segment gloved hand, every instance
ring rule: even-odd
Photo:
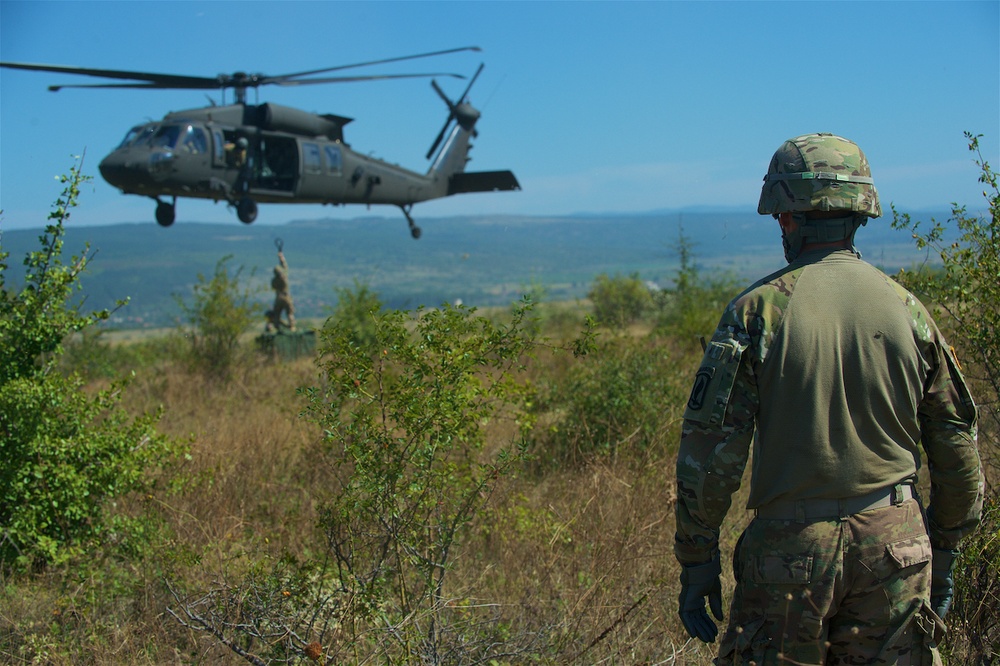
[[[954,596],[954,582],[953,571],[959,550],[932,549],[932,558],[931,606],[937,615],[943,619],[949,610]]]
[[[711,562],[702,565],[682,567],[681,578],[681,592],[679,598],[679,614],[683,624],[690,636],[708,643],[714,642],[718,632],[717,626],[708,615],[705,608],[705,597],[707,596],[713,614],[718,621],[723,619],[720,576],[721,570],[719,555],[717,552]]]

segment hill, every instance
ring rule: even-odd
[[[241,268],[263,304],[270,304],[269,276],[276,259],[274,240],[281,238],[289,265],[298,316],[323,317],[336,302],[336,288],[350,287],[357,281],[376,291],[387,305],[400,309],[460,300],[468,306],[504,305],[518,299],[527,289],[541,290],[546,300],[583,299],[597,274],[635,274],[666,287],[671,284],[679,264],[675,251],[681,230],[693,245],[697,263],[703,274],[723,270],[748,281],[783,265],[777,224],[751,212],[661,212],[642,214],[575,215],[563,217],[491,216],[420,219],[424,237],[414,242],[401,218],[366,217],[343,221],[330,219],[299,220],[280,226],[187,223],[164,229],[148,222],[66,229],[66,253],[78,254],[87,242],[96,255],[81,283],[87,309],[111,307],[116,299],[130,297],[130,304],[118,312],[113,325],[124,329],[175,325],[180,312],[174,295],[189,299],[199,274],[210,276],[218,260],[231,255],[230,268]],[[907,234],[893,231],[884,218],[859,231],[858,242],[867,259],[892,271],[923,260]],[[19,283],[23,278],[22,256],[38,247],[38,230],[4,230],[1,247],[10,254],[10,282]]]

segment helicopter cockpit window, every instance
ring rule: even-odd
[[[150,145],[154,147],[174,148],[182,130],[181,126],[171,125],[166,125],[159,128],[150,141]]]
[[[134,144],[138,144],[149,139],[154,133],[157,127],[148,125],[144,125],[131,128],[126,136],[120,144],[118,148],[123,148]]]
[[[199,127],[187,126],[183,139],[180,144],[180,149],[186,152],[194,154],[200,154],[208,151],[208,139],[203,129]]]

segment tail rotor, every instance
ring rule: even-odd
[[[432,78],[431,85],[448,107],[449,114],[444,125],[427,153],[426,158],[430,159],[438,148],[451,126],[452,122],[456,122],[462,127],[471,133],[474,138],[478,136],[474,126],[479,117],[479,112],[468,103],[467,98],[469,92],[484,67],[482,62],[457,103],[452,102]]]

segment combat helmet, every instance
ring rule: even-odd
[[[824,242],[853,238],[854,232],[870,218],[881,217],[881,208],[867,159],[856,143],[827,132],[799,136],[785,141],[774,154],[765,177],[758,206],[758,214],[792,213],[800,228],[796,238],[785,238],[786,259],[792,261],[805,240]],[[817,219],[806,213],[840,211],[845,214],[840,217]]]

